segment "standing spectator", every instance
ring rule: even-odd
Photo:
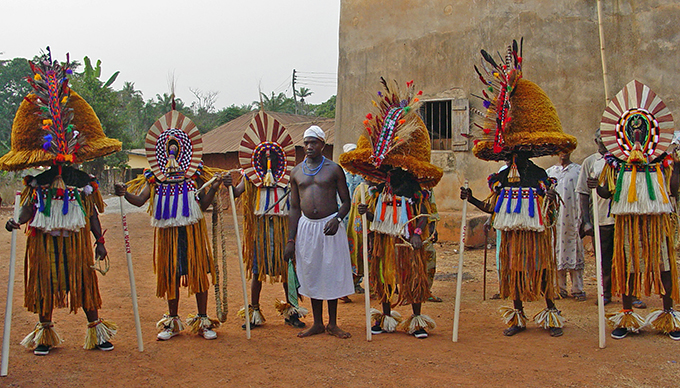
[[[555,189],[561,198],[563,205],[558,217],[555,246],[555,254],[557,262],[557,273],[559,292],[560,297],[564,298],[568,297],[567,284],[567,272],[571,279],[571,295],[578,301],[585,301],[586,295],[583,289],[584,255],[583,245],[579,237],[579,203],[578,196],[575,190],[581,168],[581,166],[569,160],[571,153],[562,153],[559,157],[559,164],[553,166],[546,170],[547,175],[556,179],[557,183]]]

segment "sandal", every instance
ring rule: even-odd
[[[551,327],[549,328],[550,336],[553,337],[559,337],[563,335],[563,331],[562,328],[556,327]]]
[[[643,301],[639,299],[635,299],[632,303],[633,307],[640,309],[646,309],[647,307],[647,306]]]
[[[524,327],[516,325],[512,325],[504,330],[503,333],[506,336],[512,336],[516,334],[525,330],[527,328],[525,327]]]
[[[443,302],[442,298],[438,297],[433,295],[434,296],[430,296],[427,300],[429,302],[439,303]]]
[[[586,293],[584,292],[580,292],[582,293],[577,293],[573,294],[574,299],[579,302],[586,301]]]

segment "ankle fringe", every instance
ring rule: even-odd
[[[183,331],[185,327],[181,320],[178,316],[171,316],[168,314],[164,314],[163,318],[157,322],[156,326],[159,332],[164,330],[166,328],[170,328],[174,334]]]
[[[207,330],[217,328],[220,326],[219,320],[210,318],[208,316],[204,316],[189,314],[186,323],[189,328],[190,333],[199,334],[204,330]]]
[[[100,318],[95,321],[89,322],[84,344],[84,349],[90,350],[96,348],[97,346],[109,341],[113,338],[117,332],[117,325],[114,323]]]
[[[35,327],[34,330],[23,339],[20,344],[29,349],[32,349],[39,345],[44,345],[50,347],[54,347],[64,342],[63,340],[56,332],[53,328],[53,322],[38,322]]]
[[[432,329],[436,328],[436,324],[434,320],[430,317],[426,315],[412,315],[408,318],[402,321],[397,325],[396,329],[398,329],[406,331],[410,334],[412,334],[416,331],[422,329]]]
[[[299,318],[305,317],[309,312],[307,308],[301,307],[296,307],[287,302],[276,299],[274,306],[280,315],[282,315],[285,319],[289,319],[290,317],[295,315]]]
[[[643,317],[636,313],[632,310],[622,310],[617,313],[612,313],[606,314],[607,321],[609,325],[615,329],[620,328],[624,328],[635,333],[640,332],[638,331],[647,325]]]
[[[672,309],[668,310],[655,310],[650,313],[646,318],[645,323],[650,326],[654,329],[662,332],[668,334],[669,332],[678,331],[680,330],[680,313]]]
[[[266,320],[260,310],[259,305],[254,306],[248,305],[250,321],[251,325],[260,325],[265,324]],[[241,308],[237,313],[237,317],[242,318],[240,319],[245,319],[245,308]]]
[[[391,315],[386,315],[382,312],[372,307],[371,311],[371,320],[375,322],[386,332],[394,332],[402,321],[403,321],[403,317],[399,313],[395,311],[391,311]]]
[[[538,313],[533,317],[534,322],[540,327],[544,329],[555,328],[560,328],[564,327],[565,318],[561,316],[561,312],[555,308],[550,309],[546,308]]]
[[[498,309],[501,314],[501,317],[504,323],[508,326],[517,326],[523,328],[527,326],[528,319],[525,314],[523,310],[519,310],[512,308],[506,307],[502,307]]]

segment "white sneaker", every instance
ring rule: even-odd
[[[166,327],[160,332],[159,332],[157,336],[157,340],[161,341],[165,341],[168,340],[177,335],[179,335],[179,332],[173,332],[171,328],[170,327]]]
[[[210,329],[203,329],[201,335],[207,340],[212,340],[217,338],[217,334],[214,330]]]

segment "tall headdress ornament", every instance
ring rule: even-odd
[[[634,79],[626,85],[609,103],[603,114],[600,127],[602,140],[608,151],[616,158],[631,163],[649,163],[663,154],[668,148],[673,140],[674,130],[674,122],[671,112],[659,96],[646,85]]]
[[[61,64],[52,58],[50,50],[47,46],[47,51],[35,62],[29,62],[33,77],[25,77],[33,89],[32,93],[25,97],[16,114],[12,128],[12,149],[0,159],[0,168],[7,170],[18,170],[33,167],[67,163],[80,163],[121,150],[122,143],[115,139],[107,138],[93,109],[76,93],[70,89],[68,77],[72,74],[71,64],[68,56],[65,64]]]
[[[401,92],[396,82],[389,83],[381,77],[382,90],[377,92],[377,99],[372,101],[375,112],[368,113],[364,121],[365,133],[359,137],[356,150],[344,153],[340,157],[340,162],[344,168],[353,173],[361,175],[374,182],[386,182],[388,171],[394,167],[402,168],[414,176],[422,188],[428,189],[434,187],[442,177],[443,171],[430,163],[431,145],[427,129],[418,113],[420,102],[418,96],[422,95],[422,90],[416,93],[413,81],[407,82],[405,94]]]
[[[193,177],[201,164],[203,148],[201,135],[195,124],[188,118],[178,111],[171,110],[156,121],[147,132],[145,143],[145,151],[153,174],[159,182],[178,182]]]
[[[498,62],[486,50],[481,50],[481,57],[480,67],[475,66],[475,71],[485,87],[482,91],[482,96],[475,96],[482,100],[485,113],[473,108],[472,111],[481,117],[481,123],[474,122],[476,128],[473,152],[476,157],[485,160],[508,160],[513,153],[520,152],[528,153],[532,157],[551,155],[573,151],[577,143],[576,138],[563,132],[555,107],[542,89],[534,83],[523,78],[522,67],[522,42],[514,42],[507,48],[505,58],[498,52]]]
[[[258,187],[277,187],[285,188],[288,184],[291,172],[295,164],[295,150],[293,140],[284,126],[272,116],[261,110],[254,115],[245,132],[239,148],[239,162],[249,180]]]

